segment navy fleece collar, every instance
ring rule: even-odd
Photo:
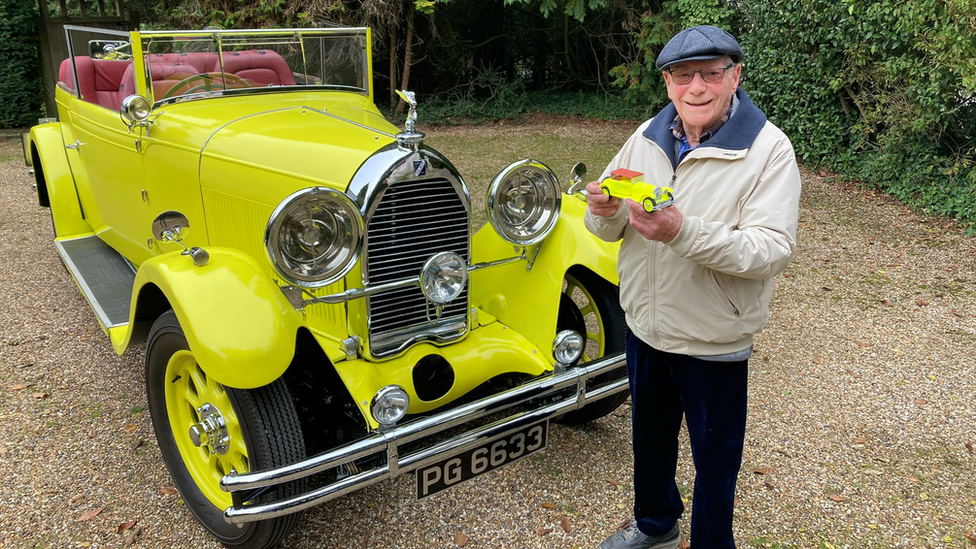
[[[697,148],[711,147],[732,150],[739,150],[749,148],[766,122],[766,115],[753,104],[744,90],[740,87],[735,93],[740,103],[733,116],[709,139]],[[677,168],[678,160],[673,144],[674,138],[669,127],[678,113],[673,103],[669,103],[663,110],[656,115],[643,133],[644,137],[658,145],[670,160],[673,168]]]

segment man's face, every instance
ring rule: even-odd
[[[674,104],[686,130],[701,133],[710,129],[726,114],[730,106],[731,98],[738,86],[742,65],[735,65],[726,71],[717,83],[706,82],[701,73],[694,73],[691,82],[684,84],[677,84],[667,69],[663,73],[667,84],[668,96]],[[674,73],[684,73],[712,69],[721,69],[732,63],[728,57],[714,59],[681,63],[668,68]]]

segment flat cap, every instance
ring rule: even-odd
[[[663,70],[672,65],[683,62],[712,59],[724,56],[730,56],[733,62],[739,63],[744,55],[736,39],[729,32],[717,27],[704,25],[687,28],[676,35],[664,46],[657,58],[655,65],[658,70]]]

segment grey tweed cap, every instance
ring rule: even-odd
[[[664,47],[657,58],[655,65],[658,70],[663,70],[672,65],[683,62],[712,59],[728,55],[737,63],[741,61],[743,53],[736,39],[729,33],[723,29],[712,26],[704,25],[688,28],[683,30],[673,37]]]

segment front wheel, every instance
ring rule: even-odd
[[[240,473],[282,466],[305,458],[305,448],[300,422],[287,387],[281,379],[263,387],[247,390],[225,387],[209,377],[196,361],[174,312],[170,310],[155,321],[149,334],[146,353],[146,377],[148,402],[154,428],[162,456],[180,494],[197,520],[225,546],[236,549],[265,549],[279,543],[297,525],[298,515],[294,514],[239,526],[224,521],[223,510],[232,505],[231,494],[219,489],[220,478],[233,471]],[[263,496],[259,501],[288,497],[305,491],[307,482],[299,479]]]
[[[625,351],[627,328],[624,313],[619,304],[619,291],[617,287],[588,271],[567,272],[564,281],[564,289],[561,297],[556,332],[567,329],[575,330],[586,338],[586,343],[581,361],[585,362]],[[563,423],[573,425],[582,425],[609,414],[621,405],[630,395],[626,390],[590,404],[580,409],[568,412],[559,420]],[[590,381],[590,386],[596,386],[626,375],[626,366],[598,377]]]

